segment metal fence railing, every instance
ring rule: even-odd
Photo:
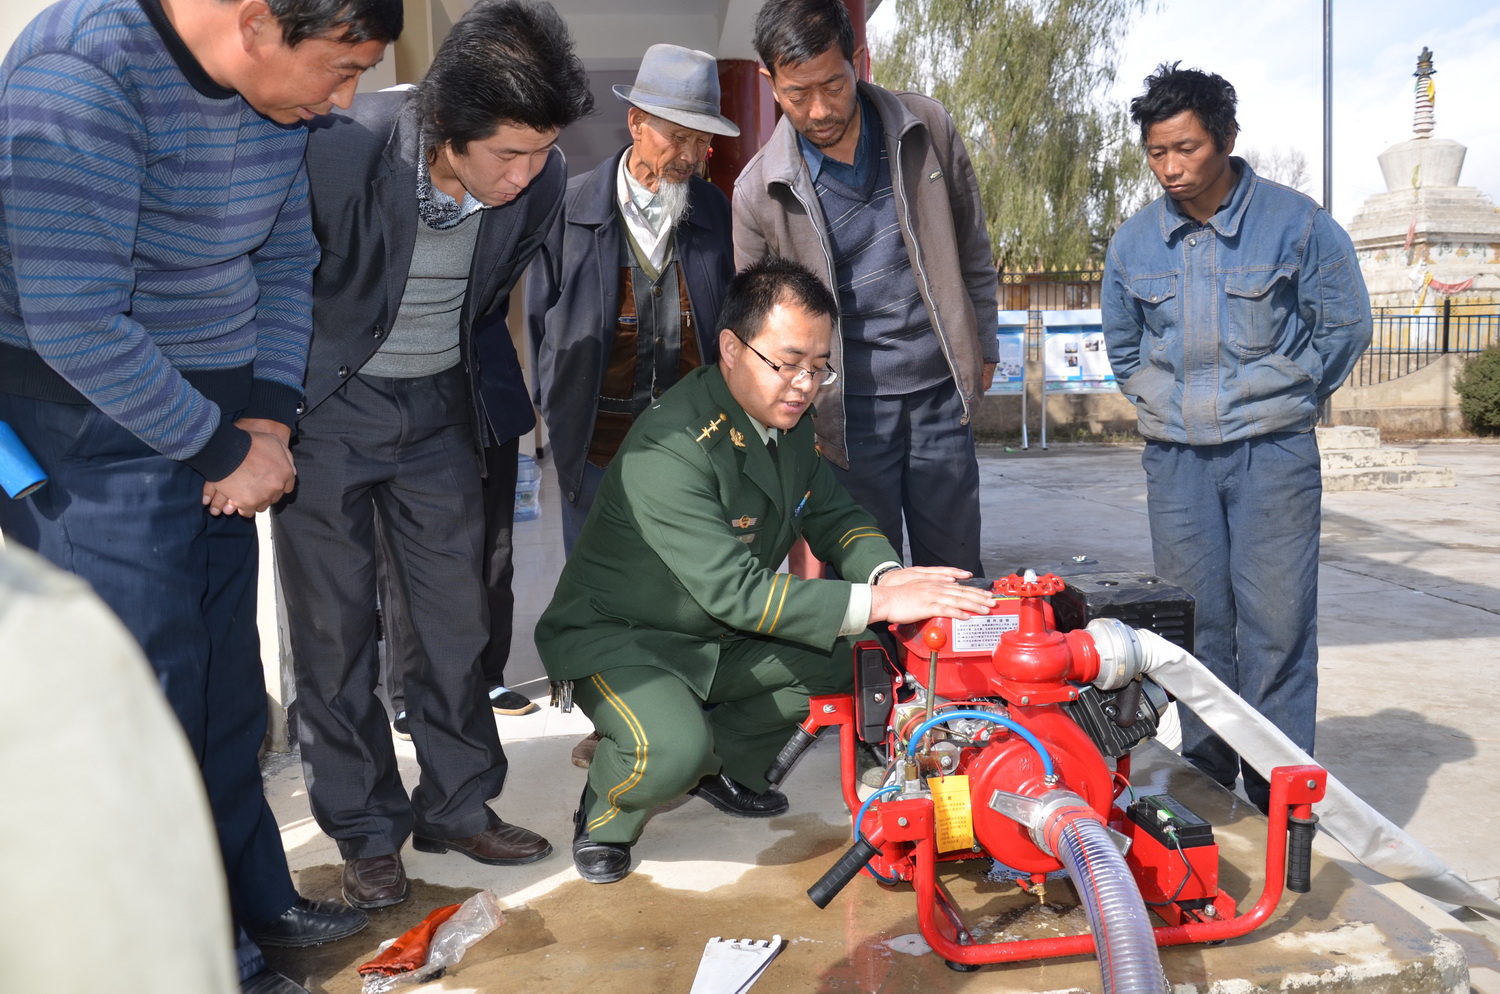
[[[1003,271],[999,273],[1000,308],[1007,310],[1025,310],[1036,311],[1098,308],[1099,304],[1099,290],[1102,279],[1102,270],[1057,270],[1029,272]]]
[[[1027,358],[1034,361],[1040,358],[1042,343],[1041,311],[1093,309],[1100,307],[1100,289],[1103,274],[1102,269],[1077,270],[1047,270],[1027,272],[1000,270],[999,275],[999,305],[1001,310],[1022,310],[1030,313],[1026,339]]]
[[[1494,304],[1475,304],[1462,299],[1444,298],[1439,308],[1418,313],[1402,308],[1374,308],[1374,328],[1371,345],[1347,381],[1350,385],[1367,386],[1388,382],[1423,368],[1445,354],[1474,355],[1500,340],[1500,309]],[[999,303],[1002,310],[1023,310],[1031,312],[1027,338],[1028,355],[1035,359],[1041,346],[1040,311],[1084,309],[1100,307],[1101,269],[1078,270],[1004,271],[999,272]]]
[[[1500,313],[1472,311],[1445,298],[1442,308],[1434,313],[1413,313],[1403,309],[1374,308],[1374,328],[1371,345],[1349,378],[1348,383],[1355,386],[1371,386],[1387,382],[1417,371],[1444,355],[1454,354],[1465,355],[1477,353],[1500,340]]]

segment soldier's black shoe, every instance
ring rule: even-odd
[[[739,817],[763,818],[776,816],[785,813],[789,806],[786,796],[777,790],[771,789],[758,794],[721,773],[704,777],[690,793],[702,798],[720,810]]]
[[[586,827],[588,790],[586,786],[574,815],[575,831],[572,846],[573,857],[577,871],[586,882],[602,884],[616,882],[629,874],[631,844],[599,842],[591,840]]]

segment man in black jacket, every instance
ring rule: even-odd
[[[717,61],[707,53],[661,43],[646,51],[633,85],[615,85],[615,96],[626,104],[631,143],[596,168],[569,181],[566,203],[527,279],[527,320],[536,357],[536,389],[561,485],[564,550],[570,552],[586,518],[605,470],[633,422],[686,371],[717,359],[717,315],[733,274],[730,204],[718,189],[697,175],[715,135],[738,136],[738,126],[721,115]]]
[[[552,848],[540,835],[502,821],[485,803],[502,789],[508,765],[485,696],[479,657],[490,635],[481,562],[484,533],[482,474],[495,459],[496,401],[515,385],[491,374],[494,343],[476,343],[476,326],[496,312],[538,248],[561,204],[566,168],[553,143],[559,131],[591,110],[588,82],[566,27],[551,5],[530,0],[481,0],[450,31],[419,88],[358,97],[349,113],[315,122],[307,154],[314,227],[324,251],[314,281],[314,330],[294,452],[300,477],[297,491],[274,510],[273,527],[297,679],[299,733],[312,813],[344,856],[343,895],[356,908],[382,907],[404,900],[408,887],[399,851],[408,835],[422,852],[455,851],[490,865],[516,865],[544,858]],[[375,695],[375,528],[384,528],[393,580],[405,592],[415,644],[403,679],[409,723],[423,777],[409,799],[401,783],[383,708]]]

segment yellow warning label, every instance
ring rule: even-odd
[[[936,847],[939,853],[971,848],[974,844],[969,778],[963,775],[929,778],[928,782],[933,798],[936,835]]]

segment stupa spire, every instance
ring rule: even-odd
[[[1415,93],[1414,134],[1420,138],[1428,137],[1434,129],[1434,116],[1435,86],[1432,79],[1436,72],[1433,66],[1433,53],[1425,45],[1417,61]]]

